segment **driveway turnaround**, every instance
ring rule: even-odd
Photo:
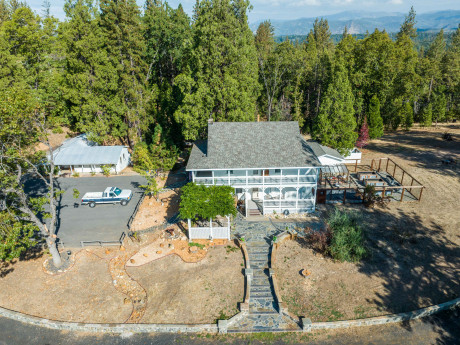
[[[147,181],[141,176],[114,176],[112,177],[91,177],[69,178],[58,178],[57,183],[60,189],[64,191],[58,207],[57,234],[58,238],[63,242],[65,247],[75,247],[80,246],[80,241],[117,241],[121,237],[122,233],[127,231],[127,224],[142,194],[139,185],[143,184]],[[118,204],[98,204],[95,208],[91,208],[87,205],[84,206],[74,207],[74,203],[80,204],[81,198],[85,193],[103,191],[108,186],[114,186],[124,189],[131,189],[133,192],[133,198],[125,207]],[[43,195],[44,185],[37,180],[31,180],[26,184],[27,190],[31,195]],[[80,196],[77,200],[73,198],[73,188],[79,189]]]

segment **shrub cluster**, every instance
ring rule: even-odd
[[[367,250],[364,243],[364,237],[362,229],[359,224],[359,216],[355,213],[336,210],[328,217],[326,229],[320,232],[312,230],[308,231],[308,242],[314,250],[325,255],[329,255],[334,259],[340,261],[357,262],[363,259],[367,254]]]

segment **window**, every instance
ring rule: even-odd
[[[259,174],[258,170],[253,170],[253,174],[252,172],[253,176],[258,176]]]
[[[275,169],[275,174],[281,173],[281,169]]]
[[[118,196],[119,194],[120,196],[121,190],[122,189],[116,188],[115,188],[113,192],[114,192],[114,194]]]
[[[232,175],[234,174],[233,170],[229,170],[228,172],[231,176]]]

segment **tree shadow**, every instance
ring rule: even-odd
[[[411,132],[397,132],[384,135],[378,142],[369,143],[366,148],[372,151],[381,153],[384,156],[390,154],[405,160],[409,160],[414,162],[416,167],[426,169],[440,174],[457,177],[460,176],[460,145],[456,140],[452,141],[446,141],[442,139],[442,133],[435,133],[427,131],[415,131]],[[456,158],[457,163],[451,164],[443,164],[443,160],[448,158]]]
[[[442,227],[432,221],[428,223],[413,211],[398,210],[396,214],[388,212],[383,209],[366,209],[360,205],[360,212],[363,217],[363,226],[365,230],[367,244],[370,250],[370,256],[359,264],[359,271],[369,276],[380,278],[383,282],[383,286],[368,302],[377,306],[378,310],[388,313],[398,313],[411,311],[430,305],[442,303],[460,297],[460,247],[447,237]],[[402,326],[410,331],[410,323],[403,323]]]
[[[25,261],[34,260],[40,258],[44,255],[43,248],[39,242],[37,245],[28,249],[19,256],[19,257],[8,262],[4,261],[0,261],[0,278],[4,278],[6,276],[10,273],[14,271],[14,266],[17,262],[21,261]]]

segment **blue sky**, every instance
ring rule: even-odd
[[[250,23],[256,21],[263,19],[295,19],[305,17],[313,17],[336,13],[344,11],[368,11],[373,12],[377,11],[394,12],[408,12],[412,4],[418,13],[451,9],[456,10],[460,10],[460,1],[456,0],[252,0],[253,9],[249,14]],[[50,0],[52,14],[61,19],[64,19],[63,5],[66,0]],[[170,0],[169,3],[174,8],[181,2],[186,11],[191,15],[196,0]],[[42,0],[28,0],[29,5],[37,12],[41,12],[41,8]],[[139,5],[143,5],[144,0],[137,0]]]

